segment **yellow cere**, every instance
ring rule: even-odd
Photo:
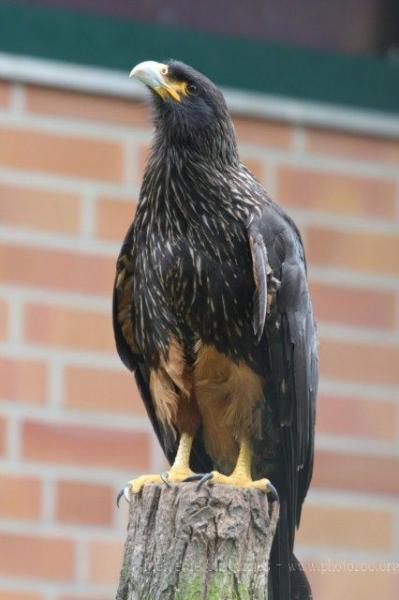
[[[155,90],[163,99],[166,99],[167,95],[170,95],[174,100],[179,102],[181,101],[181,97],[187,95],[187,83],[183,81],[169,81],[165,78],[164,84],[156,87]]]

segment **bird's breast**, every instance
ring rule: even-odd
[[[179,328],[181,335],[189,333],[195,339],[200,339],[213,344],[220,350],[238,356],[240,352],[240,343],[252,334],[251,326],[252,302],[254,286],[251,274],[250,258],[245,244],[239,238],[232,247],[228,248],[222,239],[211,245],[204,244],[204,240],[200,243],[190,243],[190,240],[180,240],[173,242],[166,240],[161,244],[157,244],[158,250],[150,252],[151,262],[150,268],[155,275],[150,279],[161,288],[161,293],[156,296],[161,297],[165,309],[164,314],[170,314],[171,326]]]

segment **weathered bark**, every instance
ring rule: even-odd
[[[278,504],[272,503],[270,513],[267,495],[258,490],[242,489],[219,485],[204,485],[199,492],[195,489],[197,484],[185,483],[170,486],[148,485],[132,498],[123,565],[116,600],[267,600],[268,562],[278,517]]]

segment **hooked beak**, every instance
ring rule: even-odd
[[[129,77],[137,79],[152,89],[157,93],[165,100],[168,96],[172,97],[175,101],[180,102],[181,100],[181,95],[185,95],[186,84],[182,82],[173,81],[168,78],[168,65],[152,61],[145,61],[135,66],[131,71]]]

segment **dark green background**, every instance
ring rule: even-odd
[[[184,61],[204,72],[220,85],[295,98],[395,113],[399,113],[399,61],[318,52],[256,41],[172,28],[67,10],[33,6],[23,2],[10,2],[2,0],[0,4],[0,51],[127,71],[141,60],[175,58]]]

